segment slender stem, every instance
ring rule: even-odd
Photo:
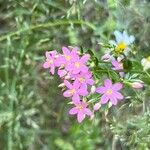
[[[145,72],[150,79],[150,74],[146,71]]]
[[[117,142],[118,142],[118,138],[114,135],[113,137],[112,146],[112,150],[116,150]]]
[[[7,88],[7,97],[10,93],[10,89],[9,80],[9,57],[10,43],[11,45],[10,39],[11,38],[7,37],[7,44],[8,46],[6,50],[6,62],[5,62],[7,66],[5,70],[5,80]],[[7,137],[8,135],[7,141],[8,139],[7,143],[7,146],[8,150],[12,150],[12,121],[11,119],[8,125],[8,134]],[[12,99],[9,99],[9,107],[11,114],[13,109],[13,107],[12,109],[13,103]]]
[[[6,39],[8,38],[6,37],[11,37],[15,35],[20,34],[20,33],[25,32],[29,30],[35,30],[33,29],[43,28],[56,26],[65,25],[73,24],[80,25],[85,25],[90,28],[90,29],[95,30],[96,27],[92,24],[89,22],[81,20],[57,20],[57,21],[45,23],[36,25],[33,25],[27,28],[24,28],[20,30],[13,32],[10,33],[2,36],[0,37],[0,41],[2,41]]]

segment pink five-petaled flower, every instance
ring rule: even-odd
[[[64,82],[65,86],[69,89],[67,90],[63,93],[64,98],[65,97],[72,97],[72,100],[75,102],[79,102],[80,100],[80,95],[83,96],[89,95],[88,94],[87,87],[83,85],[84,86],[79,86],[81,85],[77,82],[76,81],[72,84],[66,80],[64,80]]]
[[[77,115],[77,121],[80,123],[83,121],[86,115],[91,116],[94,114],[90,111],[90,109],[86,107],[88,106],[87,103],[82,101],[83,102],[79,101],[78,103],[73,103],[75,104],[75,108],[74,106],[71,110],[70,108],[69,114],[72,115],[78,114]]]
[[[104,86],[101,86],[96,89],[96,92],[102,94],[101,100],[101,104],[105,104],[106,103],[110,100],[113,105],[116,105],[118,101],[119,100],[123,99],[123,95],[122,94],[118,92],[121,88],[122,90],[122,85],[123,84],[119,83],[112,84],[112,81],[110,79],[106,79],[104,82]]]
[[[114,60],[110,63],[112,63],[113,67],[112,69],[118,71],[119,71],[120,76],[123,77],[124,77],[123,67],[123,63],[116,60]]]
[[[66,70],[72,73],[73,74],[77,74],[81,72],[83,73],[87,73],[88,69],[87,65],[86,67],[86,62],[89,60],[90,56],[89,54],[87,54],[83,55],[80,59],[79,55],[78,55],[72,59],[72,63],[71,63],[66,66]]]
[[[66,47],[62,47],[63,55],[61,55],[57,60],[60,64],[60,65],[65,67],[65,66],[69,64],[67,63],[70,63],[73,59],[73,58],[78,56],[77,49],[79,48],[75,47],[71,49],[73,50],[70,50]]]
[[[95,84],[94,83],[94,81],[92,77],[92,74],[89,70],[87,73],[83,73],[75,74],[74,76],[74,73],[71,77],[81,85],[84,84],[86,86],[88,85],[86,84],[91,85]]]
[[[43,65],[43,68],[47,69],[50,68],[50,73],[53,74],[54,74],[55,70],[56,65],[57,66],[55,61],[58,55],[56,51],[55,50],[53,51],[49,51],[51,52],[46,51],[45,55],[46,57],[46,61]]]

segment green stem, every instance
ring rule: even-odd
[[[81,20],[57,20],[57,21],[45,23],[36,25],[33,25],[27,28],[24,28],[20,30],[4,35],[0,37],[0,41],[6,40],[8,36],[9,37],[13,37],[11,36],[17,35],[23,32],[25,32],[31,30],[42,28],[57,26],[64,25],[74,24],[79,25],[85,25],[90,28],[90,29],[95,30],[96,27],[92,24],[89,22]]]
[[[5,74],[5,80],[7,88],[7,96],[10,95],[10,91],[9,78],[9,54],[10,46],[11,42],[9,37],[7,37],[7,44],[8,46],[6,52],[6,62],[5,62],[8,67],[6,67]],[[7,143],[7,146],[8,150],[12,150],[12,120],[11,120],[8,125],[8,132],[7,137],[8,135],[7,141],[8,139]],[[8,97],[9,101],[9,109],[12,114],[13,109],[12,106],[13,108],[13,103],[11,98]]]

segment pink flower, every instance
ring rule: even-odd
[[[58,74],[60,78],[64,77],[67,73],[67,71],[63,69],[59,69],[58,72]]]
[[[86,107],[88,106],[86,102],[81,102],[81,101],[77,103],[73,103],[75,104],[75,108],[74,106],[71,110],[70,108],[69,114],[72,115],[76,115],[77,113],[77,121],[80,123],[83,121],[86,115],[91,116],[94,114],[90,111],[90,109]]]
[[[111,69],[121,71],[123,70],[123,64],[122,63],[115,60],[112,61],[113,68]]]
[[[113,105],[116,105],[118,100],[119,100],[123,99],[123,95],[122,94],[118,92],[121,88],[122,90],[122,85],[123,84],[119,83],[112,84],[112,81],[110,79],[106,79],[104,82],[104,86],[101,86],[96,89],[96,92],[102,94],[101,100],[101,104],[105,104],[106,103],[110,100]]]
[[[88,94],[87,87],[83,86],[80,87],[80,84],[77,82],[76,81],[72,84],[66,80],[64,80],[64,83],[68,89],[69,90],[66,90],[63,94],[64,97],[72,97],[72,100],[75,102],[79,102],[80,100],[80,95],[83,96],[89,95]]]
[[[59,64],[64,66],[64,68],[67,64],[68,66],[68,62],[69,64],[72,60],[72,59],[78,56],[77,51],[77,47],[75,47],[71,50],[70,50],[66,47],[62,47],[63,55],[60,56],[57,60],[58,63],[59,61]]]
[[[120,76],[123,77],[124,75],[123,69],[123,65],[122,62],[116,61],[118,60],[113,60],[112,62],[113,68],[111,69],[118,71],[119,71]]]
[[[83,55],[81,58],[78,56],[74,57],[71,63],[66,66],[66,70],[72,73],[73,74],[77,74],[81,72],[83,73],[87,73],[88,69],[87,65],[86,67],[86,63],[89,59],[91,57],[87,54]]]
[[[74,73],[71,77],[81,85],[84,84],[87,86],[87,83],[89,85],[93,85],[94,84],[94,80],[92,78],[92,73],[88,71],[87,73],[83,73],[75,74],[74,76]]]
[[[46,51],[45,55],[46,57],[46,61],[43,65],[43,68],[47,69],[50,68],[50,73],[53,74],[54,74],[55,70],[56,65],[57,66],[55,61],[57,57],[58,56],[56,51],[49,51],[51,52]]]

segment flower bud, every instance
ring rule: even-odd
[[[134,82],[131,84],[132,88],[139,89],[143,88],[143,86],[144,86],[142,82]]]
[[[62,83],[57,86],[59,87],[65,87],[65,85],[66,84]]]
[[[100,102],[99,102],[95,104],[93,108],[95,112],[96,111],[101,107],[101,106]]]
[[[96,88],[97,87],[93,86],[91,88],[91,93],[94,94],[96,90]]]
[[[111,60],[112,56],[109,54],[108,53],[104,54],[101,58],[101,60],[105,62],[109,62]]]

